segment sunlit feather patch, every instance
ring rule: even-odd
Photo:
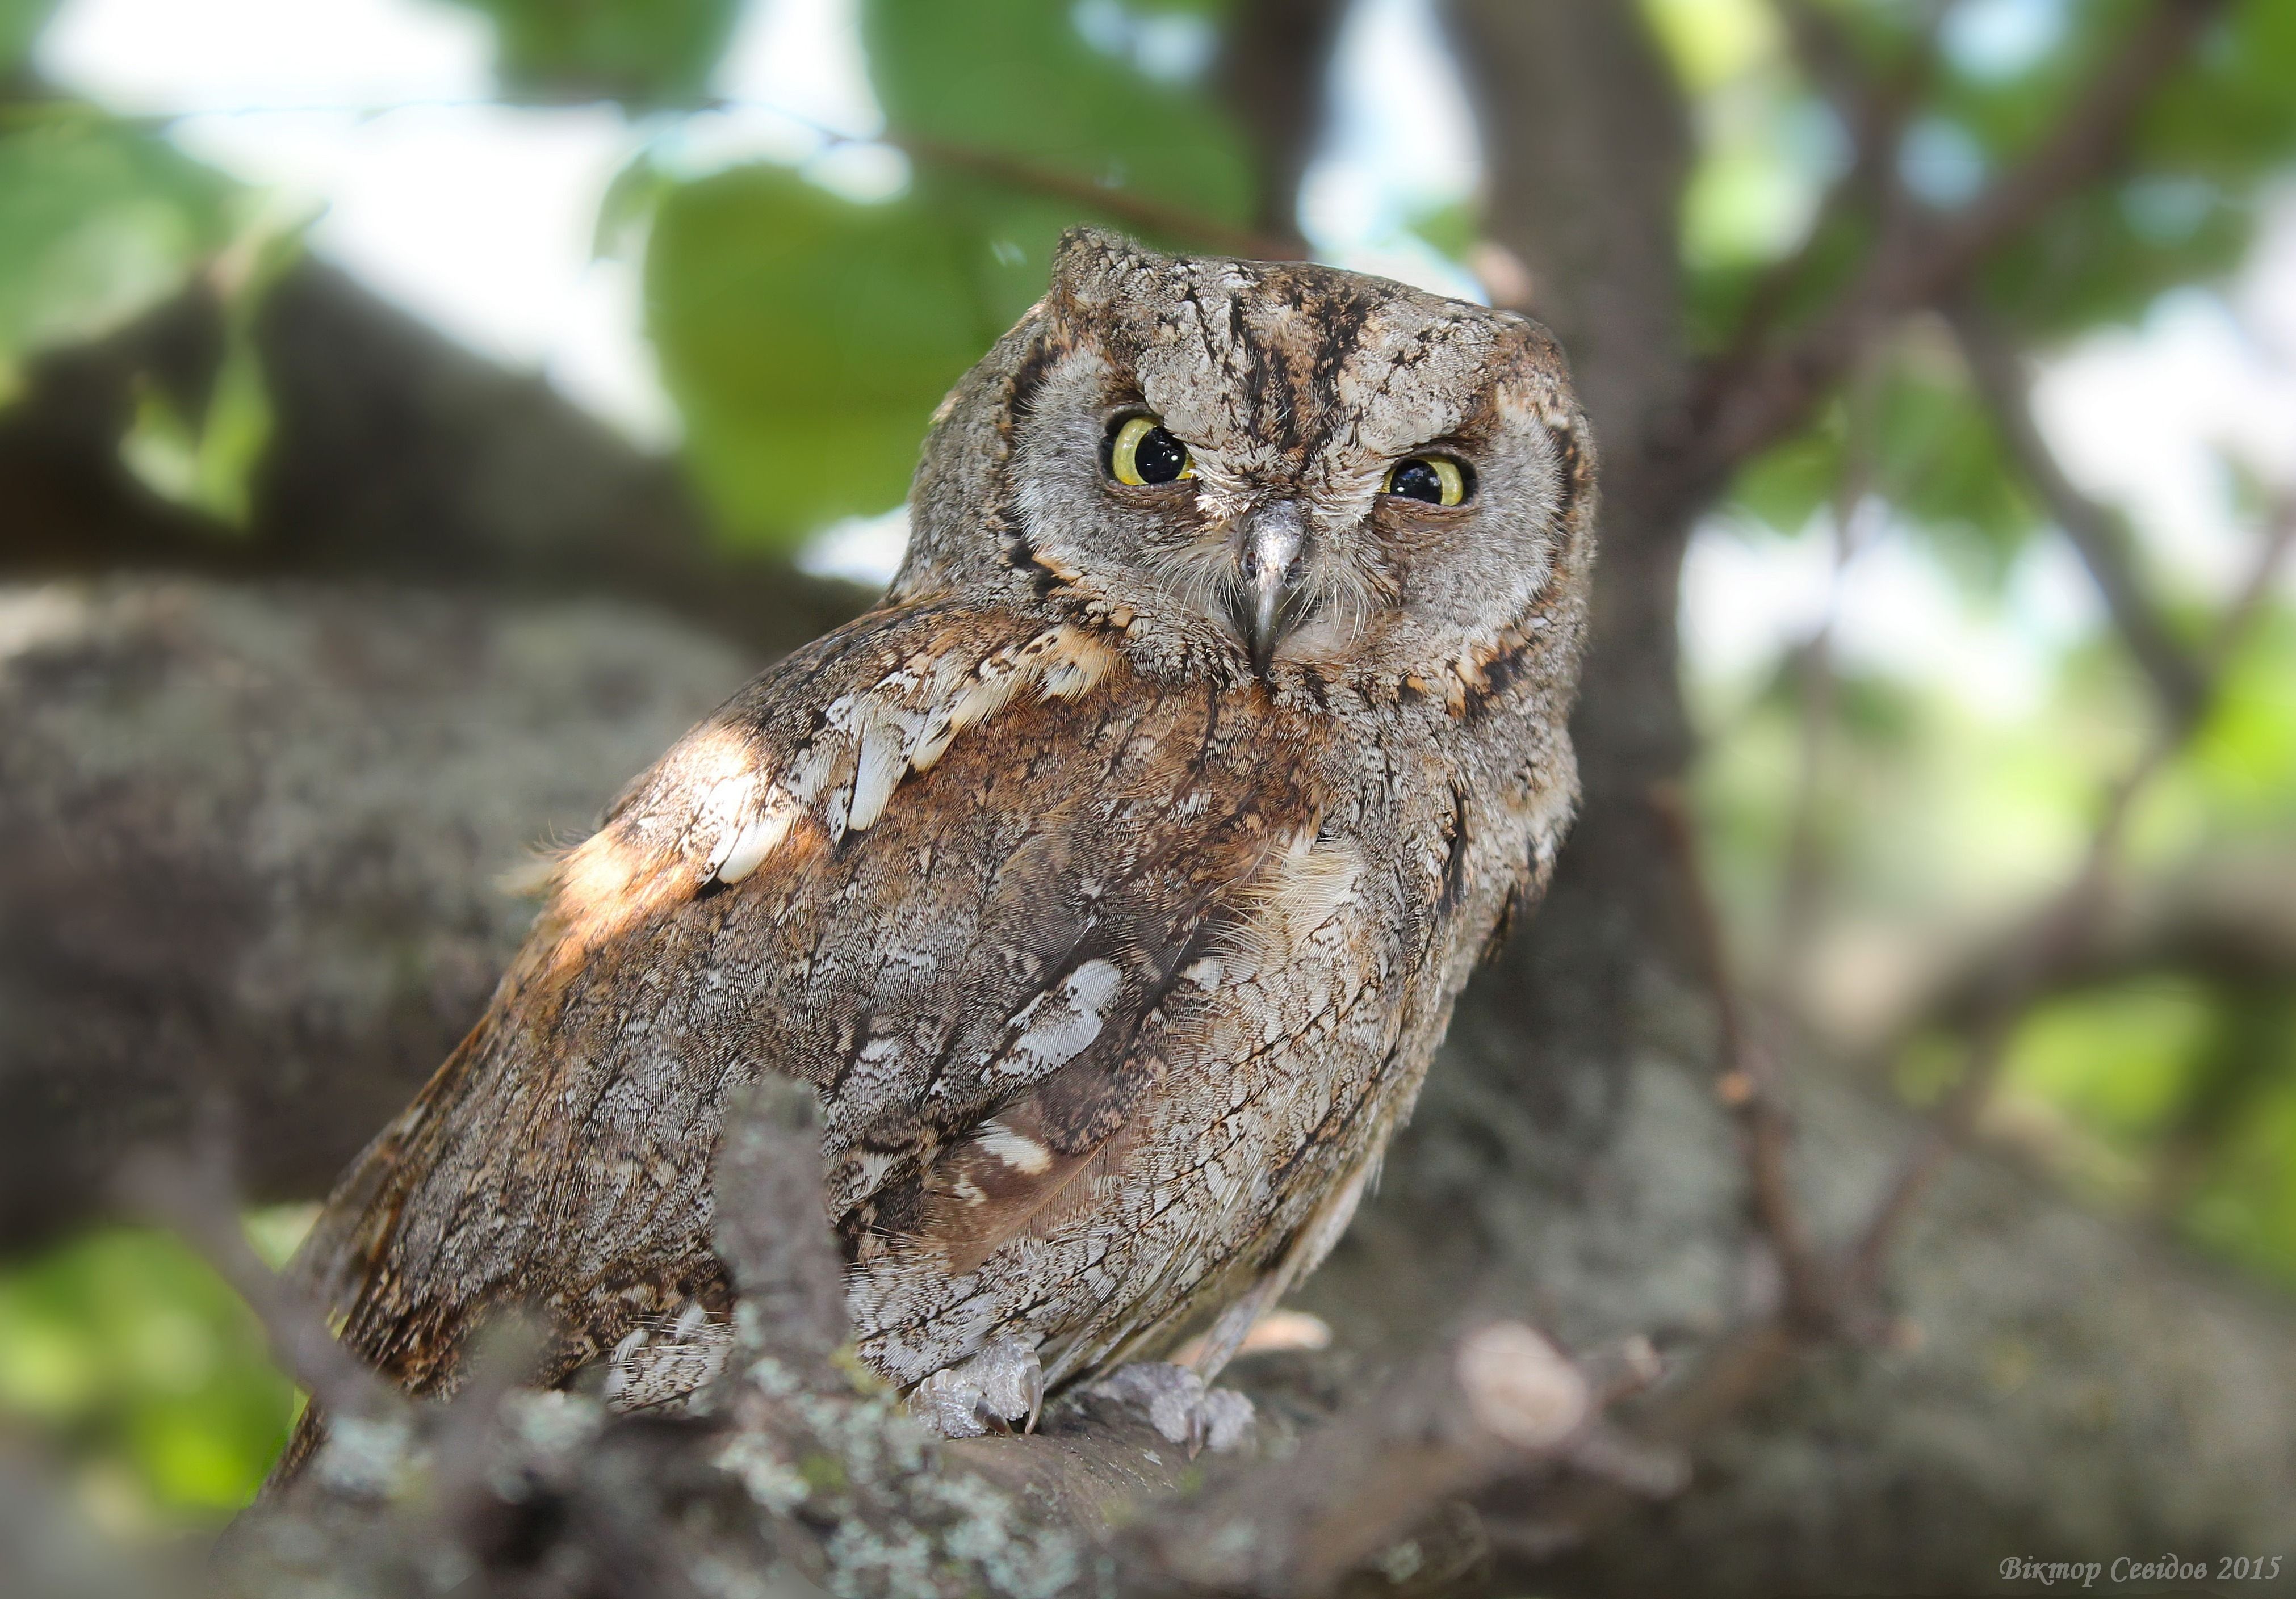
[[[753,873],[786,836],[799,812],[799,807],[777,788],[770,791],[763,812],[726,834],[723,857],[715,869],[715,880],[728,884],[737,883]]]
[[[1075,700],[1100,683],[1115,659],[1112,648],[1092,632],[1062,624],[966,664],[946,657],[906,664],[859,693],[841,696],[824,711],[821,734],[791,757],[772,782],[752,773],[719,780],[701,801],[697,821],[714,825],[715,840],[705,865],[704,879],[731,885],[749,877],[785,841],[800,815],[814,814],[832,841],[874,825],[906,776],[931,769],[958,735],[989,720],[1025,693],[1044,700]]]

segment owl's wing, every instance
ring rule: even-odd
[[[306,1253],[307,1269],[329,1286],[348,1341],[418,1390],[444,1383],[477,1316],[508,1301],[539,1302],[578,1333],[566,1363],[592,1355],[639,1319],[710,1287],[709,1167],[727,1091],[763,1070],[812,1082],[826,1107],[829,1212],[862,1259],[885,1249],[937,1250],[959,1271],[1069,1202],[1154,1087],[1189,1005],[1215,985],[1219,942],[1255,913],[1255,894],[1315,836],[1318,806],[1278,718],[1240,716],[1234,693],[1161,685],[1126,666],[1108,632],[924,603],[873,613],[783,662],[704,723],[625,792],[598,833],[561,862],[551,900],[477,1029],[347,1177]]]

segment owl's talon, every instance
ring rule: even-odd
[[[975,1355],[927,1376],[911,1393],[908,1403],[910,1413],[947,1439],[961,1439],[1015,1431],[1033,1431],[1041,1411],[1046,1390],[1043,1374],[1034,1347],[1010,1336],[996,1338]]]
[[[1087,1391],[1103,1395],[1141,1413],[1163,1439],[1185,1447],[1192,1456],[1205,1447],[1220,1453],[1238,1446],[1248,1435],[1256,1415],[1250,1398],[1237,1390],[1208,1387],[1198,1374],[1185,1366],[1162,1363],[1137,1363],[1121,1367],[1091,1385]]]

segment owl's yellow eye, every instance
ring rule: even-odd
[[[1133,486],[1164,484],[1194,476],[1189,449],[1152,416],[1136,414],[1122,420],[1109,437],[1107,470],[1119,482]]]
[[[1382,485],[1383,493],[1447,508],[1464,503],[1471,488],[1469,474],[1460,463],[1446,456],[1431,455],[1406,458],[1391,467]]]

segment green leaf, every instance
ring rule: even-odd
[[[59,4],[61,0],[0,0],[0,81],[4,81],[22,66],[42,29]]]
[[[863,16],[872,78],[893,128],[902,135],[1012,158],[1132,193],[1226,224],[1242,224],[1251,216],[1255,191],[1245,144],[1226,118],[1201,94],[1186,88],[1150,81],[1124,62],[1096,51],[1083,39],[1062,0],[1004,0],[990,5],[952,5],[942,0],[865,0]]]
[[[1902,341],[1879,390],[1873,434],[1875,455],[1869,489],[1890,501],[1893,514],[1926,534],[1933,548],[1972,586],[1988,590],[1998,584],[2024,542],[2043,521],[1953,352],[1915,337]],[[1810,427],[1754,459],[1739,475],[1731,496],[1735,506],[1780,531],[1792,534],[1833,501],[1845,469],[1843,407],[1837,398]]]
[[[497,72],[508,97],[558,102],[604,97],[640,105],[693,104],[704,99],[711,70],[726,46],[740,9],[737,0],[460,0],[494,20],[497,37]]]
[[[283,1441],[294,1407],[291,1385],[269,1363],[263,1330],[239,1298],[201,1262],[170,1237],[144,1229],[113,1228],[93,1234],[0,1270],[0,1415],[45,1434],[51,1447],[76,1463],[127,1470],[119,1486],[134,1517],[148,1525],[210,1525],[249,1501]]]
[[[146,384],[138,395],[136,414],[119,446],[122,461],[141,481],[158,494],[233,528],[245,528],[250,510],[252,476],[271,438],[273,415],[258,356],[249,339],[231,338],[202,414],[188,417],[158,384]]]
[[[1734,482],[1731,498],[1734,506],[1778,532],[1797,533],[1833,497],[1841,470],[1839,416],[1833,414],[1804,431],[1784,440],[1748,463]]]
[[[755,165],[669,191],[656,217],[646,266],[648,314],[667,385],[686,416],[692,468],[736,535],[785,543],[839,515],[881,512],[903,497],[931,410],[947,390],[1002,329],[983,301],[978,264],[965,258],[972,240],[958,220],[915,199],[865,208],[833,197],[785,168]]]
[[[192,272],[222,248],[233,236],[237,189],[223,176],[184,157],[157,137],[82,109],[67,107],[0,136],[0,371],[46,348],[102,336],[178,291]]]
[[[185,399],[148,373],[140,377],[135,414],[119,446],[123,464],[152,490],[231,529],[245,530],[251,512],[252,479],[272,437],[273,413],[255,333],[255,320],[270,289],[303,252],[299,227],[277,231],[252,230],[235,243],[212,275],[222,310],[222,357],[204,394]]]
[[[836,516],[882,512],[903,497],[931,413],[949,387],[1043,292],[1059,234],[1078,221],[1116,221],[1094,203],[1094,183],[1229,226],[1250,215],[1251,184],[1241,140],[1193,90],[1155,81],[1084,42],[1065,5],[1030,0],[977,8],[872,0],[864,12],[873,75],[892,122],[915,150],[915,181],[898,201],[868,207],[837,199],[785,169],[759,165],[657,191],[647,268],[649,316],[666,382],[686,419],[689,465],[735,537],[786,545]],[[1184,234],[1159,242],[1201,245]]]

